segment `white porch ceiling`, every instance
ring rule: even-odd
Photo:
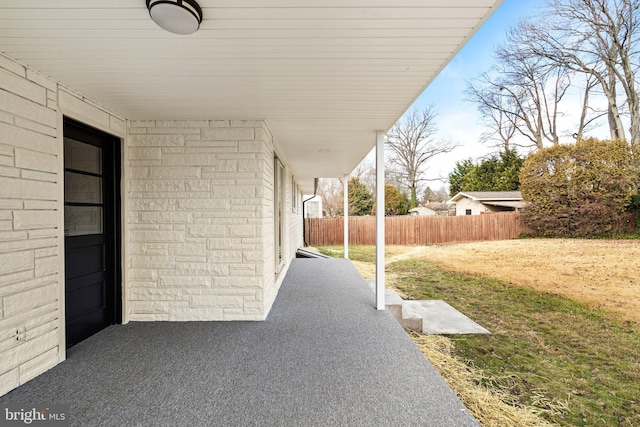
[[[150,19],[143,0],[0,0],[0,51],[45,74],[130,119],[266,119],[294,174],[308,192],[312,189],[313,178],[339,176],[349,173],[375,144],[375,130],[388,130],[503,0],[198,0],[205,16],[200,31],[190,36],[174,35],[158,28]]]

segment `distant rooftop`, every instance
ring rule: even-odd
[[[451,200],[451,202],[456,202],[461,199],[465,197],[475,200],[480,201],[496,201],[503,200],[518,201],[523,199],[520,191],[465,191],[457,193]]]

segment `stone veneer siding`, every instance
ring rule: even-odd
[[[65,360],[64,313],[64,211],[62,119],[64,115],[123,138],[123,266],[123,320],[262,320],[267,316],[286,269],[276,276],[274,264],[273,183],[273,157],[277,149],[267,126],[263,121],[138,121],[132,122],[0,53],[0,396]],[[293,208],[295,181],[287,170],[285,184],[285,258],[288,262],[302,243],[301,226],[301,207]]]
[[[117,135],[125,136],[126,124],[124,119],[36,72],[5,56],[0,55],[0,396],[54,366],[65,358],[64,321],[64,301],[63,190],[62,179],[63,174],[62,113]]]
[[[274,144],[268,128],[263,121],[202,120],[196,121],[158,121],[131,121],[127,149],[129,156],[129,176],[127,192],[129,211],[127,220],[129,233],[127,294],[130,320],[264,320],[280,286],[274,271],[273,178]],[[294,227],[289,245],[300,244],[301,236]],[[301,219],[293,217],[290,199],[287,204],[291,224]],[[292,178],[287,173],[288,188],[292,187]]]

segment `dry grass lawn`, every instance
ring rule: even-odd
[[[387,286],[394,288],[406,299],[444,299],[494,333],[487,335],[450,338],[409,333],[416,343],[482,425],[499,427],[559,425],[577,426],[618,425],[640,426],[638,399],[640,395],[638,324],[640,320],[640,240],[521,239],[517,240],[430,246],[386,246]],[[352,246],[349,257],[366,279],[375,276],[374,249],[370,246]],[[323,253],[341,257],[341,247],[321,247]]]
[[[531,239],[483,242],[436,246],[409,247],[404,255],[397,251],[388,261],[407,256],[428,260],[453,271],[490,277],[519,286],[526,286],[544,292],[560,295],[613,312],[625,319],[640,323],[640,240]]]

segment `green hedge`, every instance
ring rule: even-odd
[[[639,177],[638,158],[631,146],[623,141],[602,141],[595,139],[586,139],[571,145],[559,145],[544,149],[530,155],[526,160],[520,172],[521,190],[524,199],[529,203],[523,215],[526,225],[538,235],[545,236],[587,236],[628,231],[629,226],[626,214],[632,203],[632,197],[637,195]]]

